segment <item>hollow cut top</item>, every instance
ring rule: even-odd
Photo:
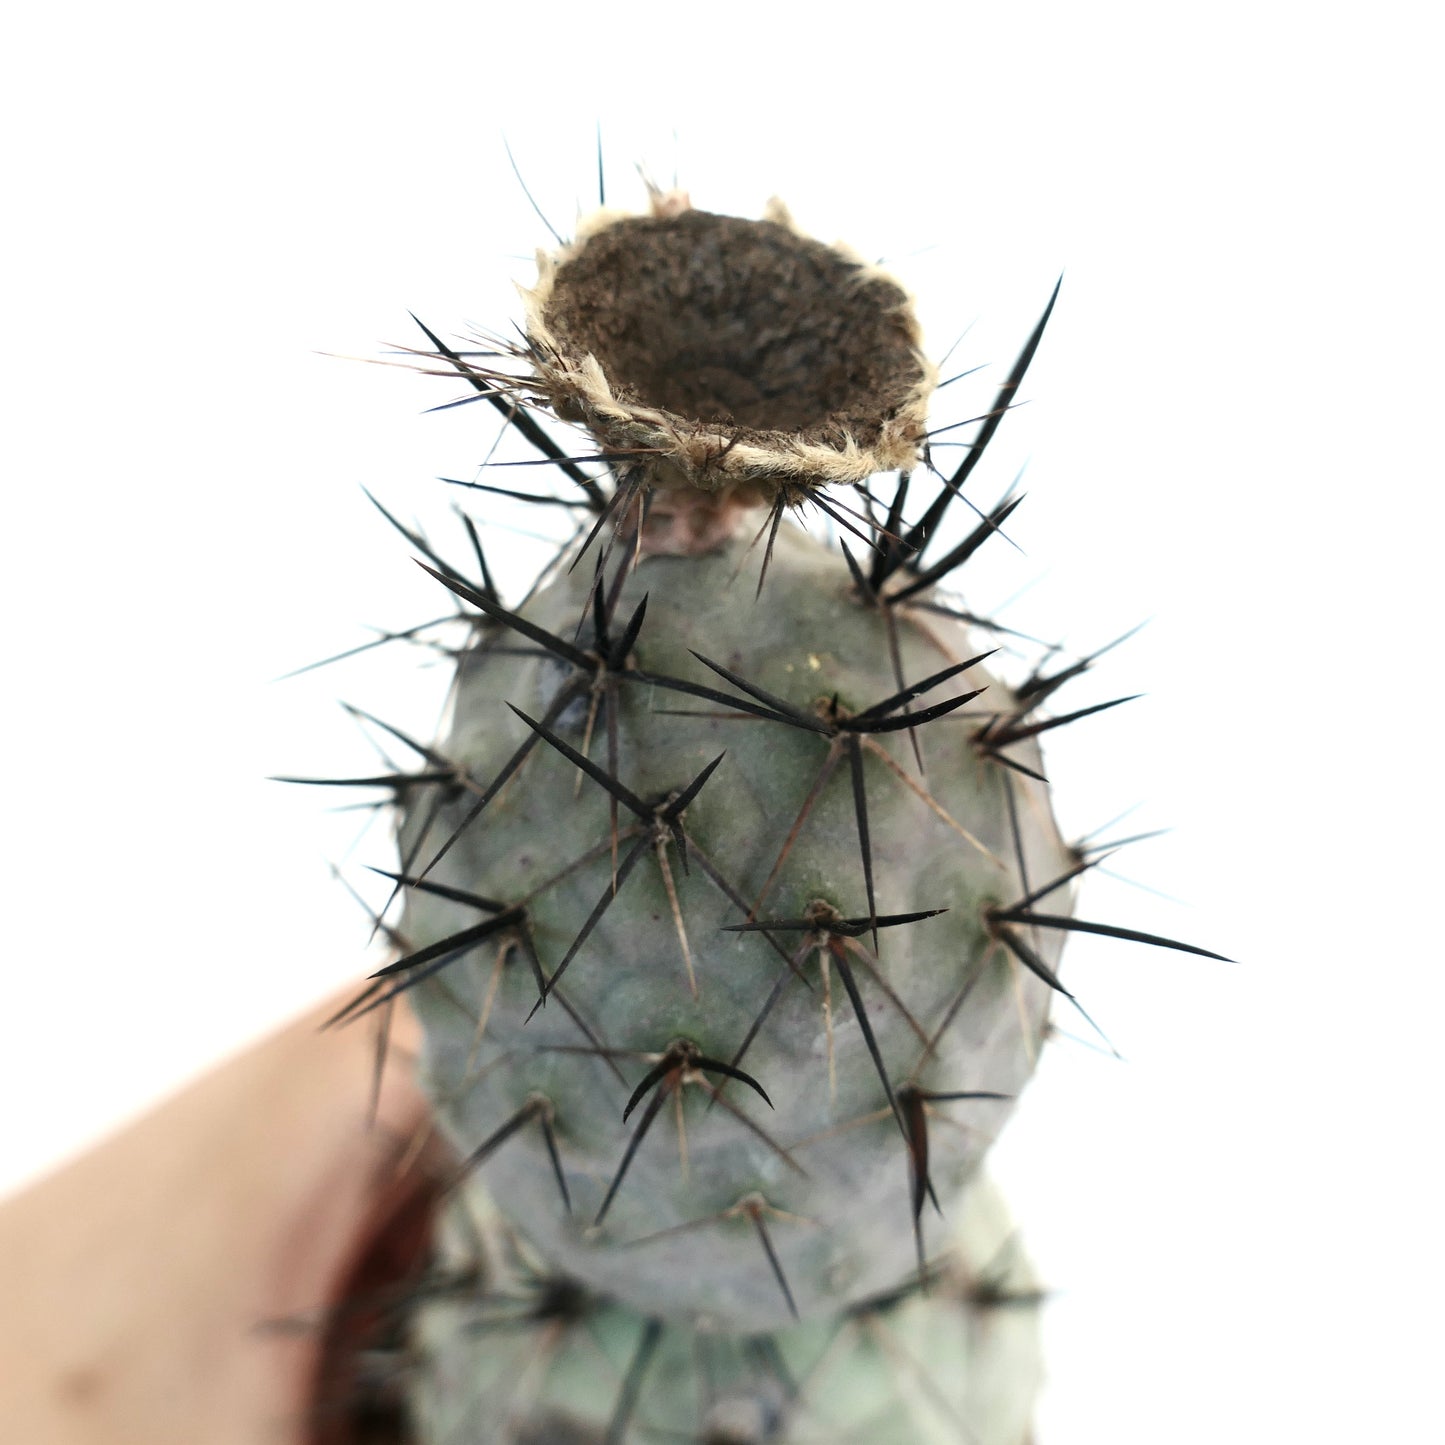
[[[860,480],[916,461],[934,372],[919,350],[918,328],[909,297],[896,281],[841,249],[800,234],[777,208],[767,219],[751,220],[670,205],[646,217],[600,213],[560,254],[541,258],[539,285],[528,296],[528,329],[541,388],[558,414],[586,425],[610,454],[635,454],[662,485],[686,482],[710,492],[746,481],[819,485]]]

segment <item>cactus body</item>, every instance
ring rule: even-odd
[[[909,498],[910,469],[927,460],[924,412],[934,377],[902,288],[847,253],[801,236],[780,208],[758,223],[708,215],[666,195],[646,218],[601,214],[540,268],[515,369],[489,369],[433,339],[439,357],[514,421],[590,510],[589,524],[518,612],[504,606],[485,568],[471,579],[408,533],[473,618],[444,735],[401,789],[402,956],[344,1014],[354,1018],[407,992],[425,1028],[422,1075],[459,1160],[451,1219],[472,1283],[419,1316],[415,1413],[424,1442],[752,1442],[969,1440],[1022,1445],[1038,1370],[1026,1268],[1015,1261],[987,1290],[977,1283],[1008,1234],[978,1165],[1038,1059],[1064,934],[1071,923],[1071,883],[1088,859],[1060,841],[1042,772],[1039,709],[1088,659],[1009,688],[988,670],[989,640],[938,589],[1012,510],[1002,504],[945,551],[940,526],[1024,376],[1042,321],[958,469],[929,499]],[[529,408],[588,428],[610,472],[588,474],[530,417]],[[828,544],[782,520],[810,513],[845,536]]]
[[[836,763],[764,896],[791,829],[837,746],[830,737],[631,680],[616,695],[616,775],[642,800],[679,792],[719,754],[724,758],[684,813],[688,861],[669,834],[659,843],[619,819],[619,889],[557,985],[561,995],[529,1019],[539,992],[512,935],[478,951],[446,976],[446,989],[418,990],[428,1037],[427,1074],[457,1148],[468,1154],[536,1096],[547,1101],[573,1207],[565,1208],[540,1128],[521,1130],[483,1176],[495,1200],[551,1263],[643,1312],[737,1330],[771,1329],[790,1320],[790,1305],[760,1248],[748,1201],[758,1200],[797,1311],[811,1316],[895,1287],[914,1264],[905,1142],[831,950],[798,929],[731,932],[761,896],[758,919],[801,920],[817,899],[848,920],[870,916],[848,759]],[[866,1010],[890,1088],[1016,1094],[1040,1047],[1048,990],[992,938],[986,913],[1025,893],[1002,790],[1011,785],[968,742],[977,718],[948,715],[918,729],[929,803],[909,787],[920,779],[904,730],[861,749],[875,905],[881,916],[948,910],[901,926],[846,939],[842,958]],[[781,534],[762,600],[737,573],[743,541],[698,558],[647,557],[629,575],[620,597],[623,615],[648,597],[634,656],[640,673],[708,678],[689,652],[704,652],[798,708],[859,712],[896,691],[882,618],[852,598],[850,573],[838,554],[794,530]],[[611,887],[609,794],[549,746],[464,834],[431,876],[439,882],[527,903],[530,944],[554,968]],[[567,670],[553,659],[481,653],[463,664],[446,754],[478,778],[492,778],[530,733],[502,698],[537,720],[555,704]],[[632,1088],[676,1040],[745,1070],[769,1096],[705,1069],[647,1133],[597,1227],[595,1223],[639,1120],[621,1118]],[[934,1190],[951,1199],[977,1164],[1010,1104],[988,1099],[941,1105],[963,1127],[935,1129],[929,1167]],[[1069,869],[1040,784],[1022,778],[1016,800],[1027,877],[1049,879]],[[923,679],[973,655],[961,625],[899,631],[904,676]],[[404,930],[420,946],[458,933],[478,917],[447,897],[415,893]],[[535,599],[526,616],[565,634],[585,612],[589,582],[576,572]],[[550,731],[580,750],[590,713],[586,694],[565,705]],[[1011,705],[977,665],[959,676],[997,708]],[[578,1018],[620,1056],[591,1057]],[[449,833],[471,801],[464,795],[440,821]],[[476,1039],[476,1004],[491,994],[486,1030]],[[741,1057],[738,1052],[776,987],[781,989]],[[934,808],[970,828],[966,840]]]
[[[602,1445],[613,1439],[629,1376],[641,1386],[630,1424],[638,1439],[698,1439],[713,1445],[783,1440],[809,1445],[856,1441],[876,1445],[1017,1445],[1028,1438],[1031,1402],[1041,1375],[1035,1281],[1014,1247],[1005,1211],[988,1181],[975,1180],[953,1210],[949,1264],[925,1294],[909,1290],[829,1317],[786,1326],[768,1335],[699,1332],[685,1327],[661,1331],[647,1317],[586,1291],[562,1291],[514,1234],[484,1207],[454,1221],[449,1258],[459,1267],[483,1266],[483,1285],[424,1308],[416,1332],[421,1375],[414,1391],[422,1437],[435,1442],[487,1441],[507,1445]]]

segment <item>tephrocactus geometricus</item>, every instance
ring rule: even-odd
[[[925,416],[935,381],[906,292],[884,272],[801,234],[778,206],[759,222],[695,211],[680,193],[655,193],[650,214],[596,213],[558,253],[541,257],[520,343],[478,358],[430,336],[431,356],[506,415],[557,473],[587,522],[519,608],[502,602],[478,544],[470,571],[408,535],[475,622],[458,661],[447,732],[395,786],[401,810],[402,953],[343,1014],[351,1020],[406,993],[424,1028],[423,1078],[459,1160],[447,1246],[470,1284],[419,1312],[414,1416],[426,1442],[970,1440],[1022,1445],[1039,1368],[1031,1311],[1031,1281],[979,1166],[1044,1045],[1064,933],[1081,928],[1184,949],[1187,945],[1073,918],[1073,882],[1099,855],[1064,843],[1053,819],[1037,736],[1101,707],[1046,713],[1055,692],[1089,664],[1052,659],[1009,688],[989,668],[1001,632],[943,590],[1014,509],[1009,498],[950,535],[967,482],[1015,395],[1049,317],[1047,309],[953,472],[936,471]],[[597,450],[573,457],[534,414],[584,427]],[[830,541],[794,526],[789,514],[825,524]]]

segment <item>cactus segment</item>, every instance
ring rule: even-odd
[[[916,1284],[825,1319],[742,1336],[700,1332],[638,1313],[556,1276],[481,1197],[470,1197],[448,1222],[446,1249],[453,1276],[467,1284],[428,1299],[418,1311],[414,1340],[418,1430],[426,1442],[478,1441],[493,1445],[602,1445],[623,1440],[695,1440],[710,1445],[835,1445],[848,1440],[880,1445],[1024,1445],[1042,1371],[1038,1329],[1039,1290],[993,1187],[980,1177],[970,1185],[955,1211],[948,1254],[922,1290]]]
[[[899,619],[896,657],[914,687],[898,690],[881,615],[859,601],[841,556],[791,526],[780,533],[764,600],[736,577],[747,547],[740,538],[703,557],[644,556],[616,592],[615,616],[644,615],[600,726],[570,650],[477,648],[460,666],[452,729],[439,751],[476,780],[494,778],[532,738],[542,741],[410,896],[403,930],[426,968],[451,959],[412,994],[428,1035],[425,1074],[464,1158],[537,1098],[546,1099],[572,1207],[567,1208],[541,1131],[520,1130],[483,1174],[498,1205],[557,1268],[642,1312],[734,1329],[774,1328],[894,1288],[915,1264],[910,1142],[898,1091],[1016,1095],[1035,1064],[1056,979],[1059,933],[1031,937],[1028,967],[1019,966],[993,918],[1075,865],[1052,823],[1044,784],[995,763],[972,739],[1013,702],[975,659],[978,649],[959,623]],[[933,1188],[946,1201],[963,1186],[1010,1107],[1000,1098],[944,1106],[927,1165]],[[535,635],[574,636],[593,587],[577,570],[536,596],[523,615]],[[779,1222],[768,1234],[787,1286],[781,1286],[740,1203],[757,1194]],[[468,892],[507,904],[505,935],[464,900]],[[439,831],[450,834],[473,805],[467,794],[439,811]],[[1023,739],[1015,753],[1036,773],[1037,748]],[[919,773],[903,725],[913,727],[924,765]],[[522,961],[535,949],[544,985]]]

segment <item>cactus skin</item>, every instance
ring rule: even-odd
[[[931,1280],[927,1294],[910,1289],[828,1319],[787,1326],[769,1336],[696,1333],[684,1327],[661,1331],[647,1317],[560,1283],[484,1203],[474,1198],[451,1219],[447,1249],[453,1267],[479,1274],[471,1290],[429,1303],[417,1314],[414,1335],[420,1373],[413,1390],[419,1432],[426,1442],[493,1442],[497,1445],[606,1445],[628,1427],[637,1439],[697,1439],[708,1445],[751,1445],[784,1440],[800,1445],[956,1445],[1018,1445],[1027,1439],[1032,1402],[1042,1374],[1035,1278],[1015,1248],[1001,1200],[986,1179],[976,1178],[955,1207],[948,1266]],[[632,1409],[624,1385],[633,1376]]]
[[[961,544],[935,556],[939,524],[1012,403],[1049,315],[1047,309],[951,479],[910,506],[908,466],[926,458],[925,403],[934,379],[901,287],[840,250],[800,237],[780,208],[758,223],[692,213],[684,197],[656,196],[650,219],[599,215],[539,271],[515,372],[481,367],[428,333],[440,359],[500,409],[583,496],[595,525],[518,614],[503,607],[482,559],[479,587],[404,528],[440,582],[482,614],[459,661],[449,733],[433,748],[391,731],[425,760],[419,775],[389,778],[401,807],[402,956],[337,1017],[354,1019],[408,993],[426,1034],[421,1073],[459,1158],[451,1216],[474,1278],[417,1313],[414,1412],[424,1445],[692,1439],[701,1445],[954,1439],[1023,1445],[1039,1371],[1029,1309],[987,1310],[975,1279],[1006,1233],[978,1166],[1043,1044],[1064,933],[1076,928],[1219,958],[1187,944],[1073,918],[1071,883],[1101,852],[1065,847],[1053,820],[1036,737],[1099,707],[1042,720],[1039,711],[1091,658],[1033,673],[1012,691],[987,673],[961,612],[936,592],[1013,511],[1002,502]],[[529,408],[586,425],[612,469],[608,481],[586,474],[531,417]],[[813,509],[870,547],[863,561],[779,522]],[[863,513],[835,493],[894,467],[900,479],[851,494]],[[1025,1266],[1013,1266],[1003,1290],[1034,1300]],[[491,1325],[523,1331],[504,1349]],[[933,1204],[953,1235],[940,1249]]]
[[[496,1203],[554,1266],[645,1313],[739,1331],[784,1326],[791,1310],[742,1204],[759,1195],[794,1308],[807,1318],[894,1288],[914,1264],[906,1146],[833,959],[825,985],[813,949],[796,976],[759,933],[722,931],[748,918],[700,866],[705,857],[744,900],[755,902],[830,751],[826,737],[633,681],[617,690],[616,773],[641,799],[681,789],[720,753],[724,758],[684,813],[693,859],[686,874],[671,839],[666,849],[698,992],[694,997],[660,865],[649,846],[623,838],[618,856],[643,853],[556,987],[618,1057],[626,1088],[600,1059],[547,1050],[588,1048],[588,1038],[555,999],[530,1019],[538,989],[518,954],[501,969],[481,1040],[475,1018],[491,987],[496,945],[447,970],[444,986],[414,991],[427,1036],[426,1078],[456,1148],[465,1157],[537,1096],[547,1101],[572,1208],[566,1209],[540,1128],[521,1129],[480,1173]],[[985,912],[1027,894],[1015,855],[1021,850],[1032,881],[1063,875],[1074,863],[1052,825],[1044,786],[980,755],[969,742],[980,706],[1009,711],[1008,693],[975,665],[914,707],[985,687],[977,702],[917,727],[928,795],[978,841],[965,841],[869,749],[862,749],[873,880],[880,915],[948,911],[880,932],[875,978],[867,932],[844,951],[892,1087],[1014,1095],[1033,1069],[1051,992],[994,939]],[[896,692],[882,618],[858,602],[843,558],[791,527],[780,534],[762,599],[739,573],[743,541],[702,557],[645,557],[622,586],[619,616],[648,598],[634,659],[642,673],[709,678],[688,652],[700,651],[801,709],[828,698],[854,713]],[[432,873],[435,881],[510,901],[527,897],[532,943],[550,973],[610,886],[608,794],[569,760],[544,746]],[[463,664],[446,754],[477,779],[494,777],[530,731],[501,701],[539,719],[556,697],[566,665],[485,652]],[[795,920],[819,897],[854,919],[870,915],[848,763],[833,769],[758,917]],[[706,1058],[732,1061],[779,978],[789,980],[739,1064],[765,1089],[773,1107],[736,1081],[721,1096],[768,1136],[708,1102],[706,1085],[684,1090],[685,1172],[671,1108],[655,1121],[597,1229],[591,1228],[638,1124],[621,1118],[631,1088],[675,1039],[690,1040]],[[1010,1107],[1006,1099],[939,1106],[964,1127],[931,1129],[930,1178],[941,1200],[956,1195]],[[923,679],[978,652],[959,623],[898,628],[903,675]],[[479,916],[446,898],[413,891],[403,932],[417,948],[458,933]],[[578,569],[536,598],[524,615],[564,636],[586,611],[588,584]],[[580,751],[589,713],[585,696],[565,707],[553,731]],[[905,731],[877,737],[905,777],[918,779]],[[552,887],[538,887],[599,847],[602,853]],[[1003,789],[1013,788],[1020,837],[1011,834]],[[832,1097],[823,999],[832,1001]],[[792,954],[804,934],[775,931],[781,949]],[[441,823],[449,834],[468,805],[461,801]],[[677,716],[688,703],[715,716]],[[1038,769],[1034,746],[1017,760]]]

